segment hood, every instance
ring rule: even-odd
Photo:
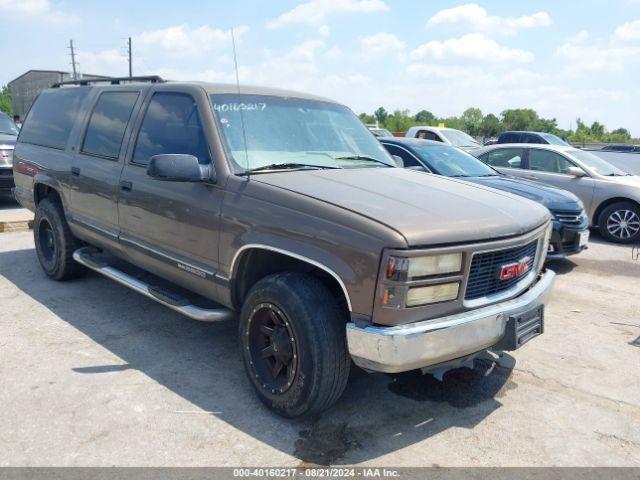
[[[584,208],[582,202],[572,193],[561,189],[536,182],[518,178],[506,176],[497,176],[493,177],[474,177],[464,178],[464,180],[511,193],[527,198],[543,205],[551,210],[580,210]]]
[[[0,133],[0,146],[15,146],[16,140],[17,140],[17,136],[6,134]]]
[[[351,211],[390,227],[404,236],[409,246],[420,246],[468,242],[520,235],[528,232],[544,223],[549,217],[548,210],[526,199],[507,193],[445,177],[398,168],[359,168],[348,169],[301,171],[263,174],[251,176],[253,180],[320,200]]]

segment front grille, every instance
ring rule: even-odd
[[[475,254],[472,259],[465,296],[465,300],[471,300],[498,293],[507,290],[513,286],[533,269],[535,260],[538,243],[537,239],[525,245],[494,251]],[[506,280],[500,280],[500,275],[502,267],[509,264],[517,263],[525,257],[529,257],[527,272],[516,277]]]
[[[575,212],[577,211],[552,211],[555,218],[563,224],[569,226],[580,226],[582,223],[584,218],[583,211]]]

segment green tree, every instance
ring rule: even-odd
[[[372,115],[366,113],[362,113],[358,116],[364,124],[375,124],[376,122],[376,117]]]
[[[594,121],[589,129],[591,134],[591,137],[597,140],[602,140],[605,134],[605,126],[596,121]]]
[[[10,116],[13,116],[13,111],[11,99],[11,95],[9,87],[5,85],[1,87],[0,94],[0,110]]]
[[[538,124],[539,120],[538,114],[533,109],[508,109],[501,113],[503,128],[506,130],[534,130]]]
[[[540,118],[535,129],[535,130],[543,132],[553,133],[557,134],[558,130],[557,125],[557,121],[555,118],[549,119]]]
[[[436,123],[436,119],[435,115],[431,112],[427,110],[421,110],[413,117],[416,123],[422,125],[432,125]]]
[[[386,122],[388,116],[389,116],[388,112],[383,108],[385,107],[379,107],[379,108],[375,110],[374,115],[380,125],[384,125]]]
[[[494,137],[498,136],[502,129],[501,124],[499,118],[494,115],[490,113],[485,116],[482,121],[481,128],[481,135],[484,137]]]
[[[480,135],[481,126],[483,118],[482,111],[478,108],[470,107],[463,112],[461,119],[464,125],[464,129],[472,136],[476,136]]]
[[[409,110],[395,110],[392,114],[388,116],[383,126],[393,132],[406,131],[415,123],[414,119],[409,115]]]

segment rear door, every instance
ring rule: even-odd
[[[140,88],[101,89],[85,122],[85,126],[73,158],[71,172],[71,201],[73,208],[73,220],[77,227],[84,230],[84,234],[99,245],[117,246],[119,227],[117,201],[118,183],[122,169],[125,152],[122,147],[131,132],[132,117],[136,107],[141,101],[142,92]]]
[[[219,219],[224,192],[220,186],[206,183],[184,183],[155,180],[147,175],[147,166],[152,156],[160,154],[192,154],[203,164],[211,163],[212,158],[201,118],[202,112],[209,107],[208,98],[202,90],[194,87],[188,91],[172,91],[165,87],[164,91],[155,91],[145,103],[136,136],[129,149],[128,158],[119,183],[120,242],[130,260],[142,267],[197,292],[211,297],[217,283]]]

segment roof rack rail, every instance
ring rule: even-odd
[[[149,76],[118,77],[94,78],[64,81],[53,84],[51,88],[58,88],[67,85],[76,85],[85,86],[96,83],[108,83],[112,85],[118,85],[124,82],[139,82],[162,83],[166,81],[162,77],[155,75]]]

